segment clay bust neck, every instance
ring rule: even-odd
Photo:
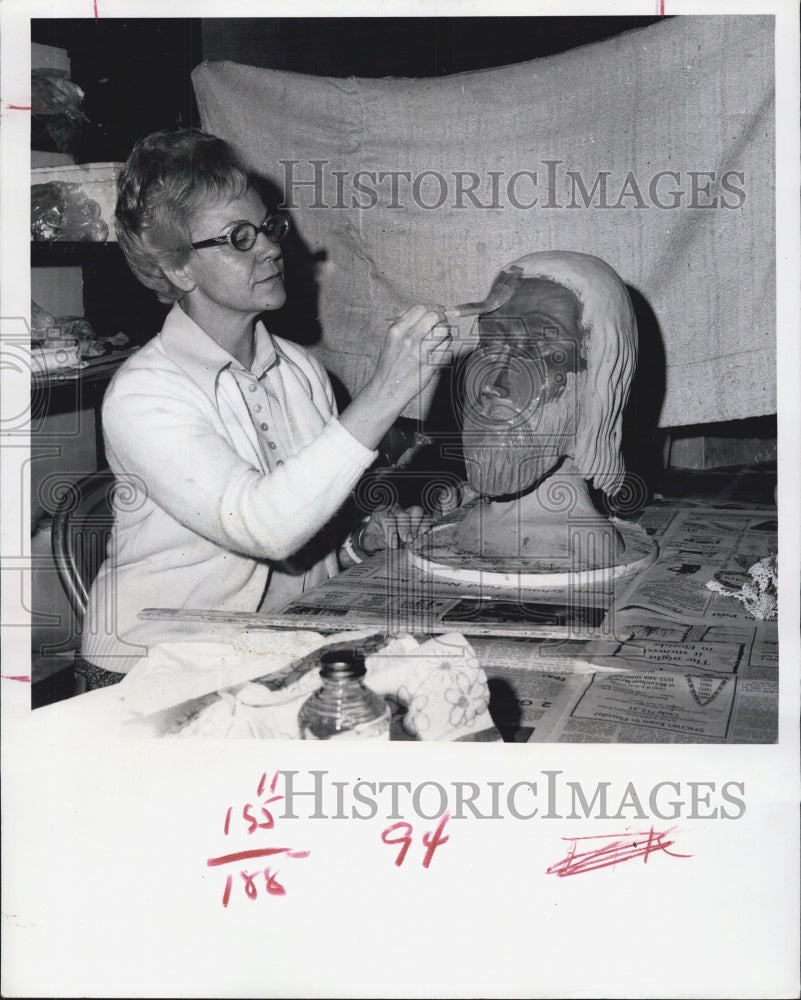
[[[511,500],[499,501],[490,501],[489,506],[500,515],[502,511],[514,509],[527,520],[536,520],[537,524],[552,523],[564,524],[567,519],[591,523],[607,523],[606,518],[600,514],[590,498],[587,482],[570,457],[566,457],[557,469],[545,477],[536,488]]]
[[[516,561],[523,567],[538,567],[545,569],[583,570],[614,564],[622,551],[623,543],[613,524],[596,509],[590,497],[586,481],[570,459],[566,459],[557,471],[546,477],[535,490],[512,500],[477,504],[460,525],[456,536],[456,548],[464,553]]]

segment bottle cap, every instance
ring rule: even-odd
[[[321,657],[321,676],[325,678],[344,679],[362,677],[367,673],[363,654],[356,650],[350,649],[337,649],[324,652]]]

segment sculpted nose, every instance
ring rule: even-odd
[[[508,399],[510,394],[507,365],[509,365],[504,357],[488,374],[481,389],[482,396],[492,399]]]
[[[509,395],[507,388],[501,385],[499,379],[498,381],[488,382],[482,388],[482,396],[498,399],[506,399]]]

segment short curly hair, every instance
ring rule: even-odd
[[[144,285],[152,289],[162,303],[171,304],[184,294],[166,275],[164,268],[179,267],[185,263],[189,253],[189,220],[195,211],[222,198],[238,198],[246,192],[250,183],[249,175],[234,149],[226,141],[197,128],[155,132],[137,141],[117,180],[116,230],[120,246],[133,273]]]

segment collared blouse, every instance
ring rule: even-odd
[[[185,637],[194,630],[189,624],[137,620],[140,609],[150,607],[256,612],[274,610],[339,570],[334,551],[301,574],[286,574],[278,565],[302,547],[335,515],[377,454],[357,441],[338,420],[331,384],[322,366],[300,346],[269,334],[261,323],[256,324],[254,362],[249,371],[236,361],[176,305],[169,313],[161,333],[128,360],[113,378],[103,402],[102,417],[106,456],[118,482],[114,526],[107,556],[92,587],[84,629],[82,654],[88,660],[115,672],[126,672],[154,643]]]

